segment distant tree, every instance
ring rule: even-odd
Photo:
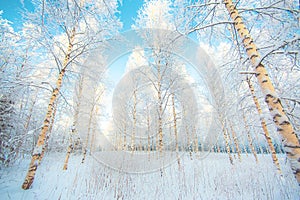
[[[19,142],[15,140],[18,138],[14,135],[14,123],[14,121],[13,123],[15,117],[14,104],[13,99],[12,101],[11,97],[2,95],[0,98],[0,139],[1,137],[0,144],[0,160],[2,164],[9,165],[13,158],[14,160],[14,155],[17,151],[16,146],[17,145],[13,143]]]
[[[30,56],[28,52],[30,45],[24,42],[24,34],[20,32],[15,32],[8,20],[2,18],[2,11],[0,11],[0,37],[1,41],[0,48],[0,86],[1,84],[0,93],[0,108],[1,112],[0,117],[1,128],[0,133],[0,154],[1,164],[9,165],[11,163],[17,158],[22,147],[24,140],[26,140],[24,132],[26,129],[25,123],[26,117],[24,110],[28,109],[27,108],[26,102],[29,102],[28,97],[24,94],[28,89],[28,79],[30,71],[25,66]],[[22,134],[18,134],[20,130]]]

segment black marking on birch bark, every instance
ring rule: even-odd
[[[278,117],[281,118],[283,116],[278,113],[277,113],[273,116],[273,120],[274,120]]]
[[[291,157],[294,156],[295,156],[295,154],[289,151],[286,151],[286,148],[285,151],[288,156],[290,155]]]
[[[38,157],[36,158],[37,160],[40,155],[40,153],[36,153],[32,155]]]
[[[280,99],[278,98],[277,98],[272,102],[275,104],[276,104],[280,103]]]
[[[300,148],[300,145],[292,145],[284,144],[284,147],[286,147],[294,149]]]
[[[269,103],[269,100],[267,99],[272,98],[274,98],[273,95],[269,94],[267,94],[265,98],[265,102],[268,103]]]
[[[235,21],[240,18],[241,20],[241,18],[238,14],[233,20]]]
[[[261,64],[260,64],[256,66],[255,69],[262,68],[263,68],[265,67]]]
[[[252,50],[254,48],[250,46],[251,47],[247,47],[246,50],[247,51]]]
[[[232,10],[231,12],[237,12],[235,10],[235,6],[231,4],[229,7],[231,11]]]
[[[254,54],[250,56],[250,60],[251,59],[255,57],[256,57],[257,59],[258,55]]]
[[[250,42],[249,40],[248,45],[252,45],[253,44],[253,40],[254,39],[250,38]]]
[[[235,23],[238,25],[242,25],[241,29],[242,28],[244,28],[242,19],[238,16],[235,17],[238,19],[240,18],[240,20],[235,20]]]
[[[284,130],[282,128],[278,127],[277,130],[278,132],[282,132]]]
[[[246,36],[242,39],[243,44],[244,42],[245,44],[245,40],[248,39],[250,40],[247,45],[249,45],[251,41],[252,44],[253,42],[253,41],[249,35],[248,35]]]
[[[262,83],[264,83],[268,82],[268,80],[263,80]]]
[[[289,125],[291,123],[287,121],[284,121],[279,124],[280,125]]]

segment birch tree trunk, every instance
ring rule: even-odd
[[[81,101],[82,91],[83,78],[84,77],[80,78],[79,83],[78,97],[75,110],[73,123],[68,147],[64,163],[63,170],[67,170],[68,166],[68,162],[71,154],[75,146],[73,143],[74,143],[73,138],[76,133],[77,130],[76,129],[78,121],[79,111]]]
[[[93,151],[94,153],[95,147],[95,137],[96,131],[97,121],[96,116],[98,115],[99,111],[99,107],[97,106],[95,110],[94,119],[93,117],[93,122],[92,135],[90,147],[90,155],[91,155]],[[122,149],[121,145],[120,147],[121,143],[121,134],[120,137],[120,142],[118,139],[117,147],[118,149],[116,150],[119,150],[119,148]]]
[[[148,148],[147,146],[148,156],[148,161],[150,161],[150,157],[151,145],[150,130],[150,115],[149,106],[147,103],[147,130],[148,134],[147,141],[148,146],[147,144]]]
[[[190,158],[192,161],[192,156],[191,147],[192,143],[191,140],[192,142],[191,137],[192,137],[190,133],[190,131],[187,124],[186,126],[185,124],[185,130],[187,137],[187,148],[189,149],[187,149],[189,153]]]
[[[236,153],[237,151],[239,161],[241,162],[241,152],[239,146],[237,137],[235,132],[233,128],[231,122],[230,124],[230,128],[232,135],[235,147],[236,147]]]
[[[75,135],[76,130],[74,125],[74,123],[71,131],[71,135],[69,140],[69,144],[68,147],[67,152],[64,163],[63,170],[67,170],[68,166],[68,162],[70,157],[70,155],[74,148],[73,141],[73,140],[72,136]]]
[[[177,118],[175,106],[175,102],[174,93],[172,93],[172,101],[173,117],[174,126],[175,142],[175,148],[177,160],[178,165],[178,169],[182,168],[181,167],[180,159],[179,155],[178,140],[177,122]]]
[[[228,154],[230,163],[233,165],[233,160],[230,149],[230,139],[228,134],[226,130],[225,123],[225,121],[223,121],[222,124],[222,129],[223,135],[225,142],[227,154]]]
[[[163,134],[162,116],[163,112],[162,93],[162,85],[161,80],[162,82],[161,69],[160,62],[158,62],[157,73],[158,71],[158,88],[158,100],[159,108],[158,125],[158,148],[161,155],[163,148]]]
[[[193,131],[193,135],[194,141],[193,150],[196,155],[197,155],[198,151],[198,141],[199,143],[197,133],[195,125],[194,124]]]
[[[137,110],[136,112],[137,102],[137,98],[136,94],[137,90],[135,89],[133,94],[134,100],[133,105],[134,103],[133,108],[133,124],[131,140],[131,148],[132,154],[136,149],[136,144],[135,140],[136,128],[137,118],[136,114]]]
[[[264,133],[264,135],[266,139],[271,152],[273,162],[279,174],[282,174],[282,172],[280,168],[280,166],[276,153],[272,140],[267,127],[266,122],[266,121],[262,118],[260,119],[262,128]],[[262,115],[262,110],[259,103],[257,98],[255,95],[255,93],[253,85],[252,86],[251,81],[248,77],[247,80],[247,81],[252,97],[252,98],[255,104],[257,110],[260,116]]]
[[[53,107],[53,111],[50,124],[49,129],[46,134],[45,144],[43,146],[41,155],[39,159],[39,166],[44,156],[45,152],[48,147],[48,140],[52,131],[54,123],[57,110],[57,104],[58,104],[56,100]]]
[[[126,122],[124,125],[124,131],[123,136],[124,134],[123,139],[123,151],[126,151],[127,149],[127,142],[126,137],[127,131]]]
[[[69,41],[67,52],[64,59],[63,63],[63,67],[60,72],[56,83],[56,87],[53,89],[48,106],[47,112],[44,121],[43,126],[39,135],[37,144],[32,155],[32,157],[27,174],[25,178],[25,180],[22,185],[22,188],[25,190],[29,189],[32,184],[34,180],[39,161],[41,160],[41,156],[43,151],[44,144],[45,146],[46,135],[49,129],[50,124],[52,115],[53,113],[54,105],[59,94],[63,79],[65,75],[65,72],[69,62],[75,36],[75,28],[73,28]]]
[[[90,111],[88,124],[88,128],[86,138],[85,143],[83,147],[83,156],[81,164],[82,162],[83,164],[86,158],[87,150],[89,142],[90,133],[91,131],[91,126],[92,122],[94,115],[93,117],[94,109],[94,105],[93,105]]]
[[[243,118],[245,126],[245,128],[247,132],[247,137],[249,144],[250,147],[256,162],[257,164],[258,162],[258,160],[257,153],[253,145],[253,141],[251,137],[249,127],[248,128],[246,117],[244,111],[243,112]]]
[[[280,100],[276,93],[273,85],[264,66],[261,62],[261,59],[256,47],[247,28],[244,24],[242,19],[232,1],[233,0],[223,0],[225,6],[231,18],[234,22],[234,25],[241,39],[247,54],[255,70],[258,81],[266,102],[268,106],[270,112],[277,127],[278,132],[282,137],[283,146],[291,165],[291,168],[300,186],[300,147],[298,138],[288,118],[285,113]]]

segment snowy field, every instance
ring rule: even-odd
[[[69,200],[70,199],[104,199],[106,200],[117,199],[133,200],[138,199],[168,199],[172,200],[179,199],[189,200],[208,199],[232,200],[239,199],[243,200],[246,199],[264,199],[268,200],[272,199],[281,200],[285,199],[300,200],[300,189],[290,170],[289,164],[285,161],[284,156],[279,155],[281,165],[283,172],[282,178],[277,174],[273,166],[270,155],[259,155],[259,163],[256,163],[252,155],[242,155],[242,163],[236,159],[234,165],[230,165],[227,154],[210,154],[204,159],[197,159],[194,154],[192,161],[188,154],[181,157],[181,168],[179,171],[177,161],[162,170],[156,170],[150,173],[125,173],[108,167],[102,164],[92,156],[88,156],[85,163],[81,164],[82,155],[72,155],[69,162],[69,168],[66,172],[62,170],[65,153],[51,153],[46,155],[37,171],[36,178],[31,189],[25,191],[20,189],[28,168],[29,158],[20,162],[9,168],[1,169],[0,174],[0,200],[12,199],[15,200],[22,199],[27,200],[36,199],[41,200],[48,199],[52,200],[63,199]],[[117,152],[101,152],[101,154],[108,154],[113,159]],[[143,161],[145,166],[149,165],[148,161]]]

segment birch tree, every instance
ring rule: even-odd
[[[64,163],[63,170],[67,170],[68,166],[68,162],[71,154],[74,148],[76,135],[79,138],[77,131],[78,120],[80,104],[81,104],[82,91],[83,87],[83,78],[84,77],[80,76],[78,82],[78,87],[75,88],[78,88],[78,93],[76,89],[75,90],[76,95],[75,96],[76,100],[74,100],[75,104],[74,109],[74,116],[73,123],[71,128],[71,132],[69,138],[69,143]]]
[[[36,9],[34,14],[28,13],[27,15],[31,22],[32,23],[36,23],[36,30],[40,35],[40,44],[52,55],[58,69],[59,70],[57,79],[50,98],[46,114],[36,147],[35,147],[29,167],[25,180],[22,186],[23,189],[29,189],[33,182],[38,165],[38,161],[42,155],[47,133],[48,132],[54,105],[59,94],[67,70],[73,62],[73,64],[92,47],[103,40],[103,37],[111,34],[111,31],[107,31],[107,26],[114,27],[116,21],[112,13],[116,7],[116,2],[112,2],[109,4],[105,4],[104,2],[96,3],[92,1],[80,1],[79,3],[75,1],[67,2],[58,1],[52,2],[42,1],[44,2],[35,2]],[[63,37],[65,42],[59,44],[58,36]],[[101,25],[96,23],[101,18]]]
[[[273,163],[274,163],[277,169],[280,174],[282,173],[280,167],[279,163],[275,150],[270,134],[267,127],[266,121],[262,118],[261,121],[261,125],[264,132],[264,135],[265,137],[271,152],[272,156]],[[257,109],[257,113],[258,112],[260,116],[262,113],[261,107],[255,94],[254,88],[251,82],[251,79],[247,77],[247,80],[246,80],[250,90],[251,94],[252,97],[254,102]]]
[[[229,0],[225,0],[224,3],[229,14],[231,18],[234,22],[235,27],[241,39],[247,54],[252,64],[256,74],[261,89],[265,96],[265,101],[268,105],[269,110],[273,118],[274,123],[276,124],[278,133],[282,135],[283,142],[284,146],[287,156],[290,161],[293,172],[299,184],[300,182],[300,147],[298,138],[288,118],[285,113],[281,103],[280,99],[276,93],[275,89],[268,75],[267,71],[265,67],[262,63],[260,54],[258,53],[257,48],[253,41],[250,34],[234,4]]]
[[[153,70],[152,75],[156,80],[151,80],[155,89],[157,93],[156,97],[157,99],[157,111],[158,115],[157,128],[158,134],[157,143],[159,152],[162,153],[164,144],[163,139],[164,135],[163,130],[163,115],[165,105],[167,101],[166,97],[167,91],[163,87],[165,76],[167,76],[167,72],[169,68],[167,58],[170,57],[166,54],[166,50],[164,46],[163,35],[165,30],[174,30],[174,26],[171,19],[172,15],[170,5],[171,7],[171,2],[166,0],[153,0],[145,3],[143,7],[139,12],[133,28],[137,29],[140,28],[149,28],[154,30],[149,30],[151,35],[151,36],[148,40],[146,35],[144,38],[149,44],[149,45],[154,47],[152,54],[154,61],[150,66]]]
[[[30,79],[32,71],[28,64],[28,60],[30,60],[32,53],[28,52],[32,49],[32,44],[27,42],[26,39],[27,34],[24,30],[17,32],[11,27],[11,22],[2,18],[2,11],[0,11],[0,37],[1,41],[0,50],[0,82],[1,86],[0,93],[0,102],[1,117],[0,121],[1,125],[0,136],[0,156],[1,164],[9,165],[11,163],[16,159],[24,143],[29,138],[25,135],[29,125],[27,116],[31,100],[27,95],[28,91],[32,91],[34,89],[30,87]]]
[[[280,71],[284,74],[280,80],[286,80],[293,85],[297,84],[297,78],[288,75],[291,70],[293,74],[298,73],[294,70],[297,65],[297,56],[295,56],[293,51],[299,38],[293,35],[298,27],[298,18],[297,3],[293,1],[287,3],[282,1],[275,2],[267,1],[260,2],[254,1],[240,1],[235,4],[230,1],[223,1],[228,9],[227,14],[221,6],[221,2],[207,1],[196,2],[192,5],[186,5],[182,12],[187,14],[188,17],[183,22],[184,26],[180,29],[184,33],[192,33],[196,31],[199,36],[199,40],[205,38],[213,45],[218,45],[221,40],[231,41],[235,46],[239,57],[230,59],[228,63],[222,64],[222,66],[228,65],[237,66],[242,63],[250,63],[254,66],[256,75],[259,79],[260,84],[263,92],[274,120],[279,132],[283,134],[284,143],[287,147],[288,157],[292,157],[292,168],[297,174],[297,157],[295,151],[299,149],[295,132],[289,128],[296,125],[290,123],[288,118],[283,114],[280,104],[284,102],[277,101],[273,85],[270,85],[270,78],[275,82],[275,86],[282,89],[276,90],[282,94],[284,88],[289,88],[289,94],[296,93],[293,87],[286,87],[285,81],[279,81],[278,74],[274,74],[274,70],[279,68],[280,64],[285,70]],[[264,76],[265,72],[265,66],[261,67],[262,62],[267,63],[267,67],[270,69],[268,77]],[[237,14],[236,9],[238,5],[239,9],[246,20],[243,22],[241,16]],[[283,63],[277,54],[282,55],[282,52],[286,52]],[[259,48],[262,56],[257,55],[257,48],[254,43],[259,44]],[[245,24],[252,28],[251,31],[252,39],[247,29],[246,29]],[[248,56],[243,55],[243,45],[245,48]],[[280,129],[288,129],[289,134],[284,134],[285,131]],[[286,62],[288,57],[295,62]],[[231,18],[228,21],[228,10]],[[290,64],[290,67],[286,67],[285,64]],[[240,35],[241,40],[237,39]],[[287,116],[291,119],[295,118]],[[292,144],[289,140],[293,140]]]

